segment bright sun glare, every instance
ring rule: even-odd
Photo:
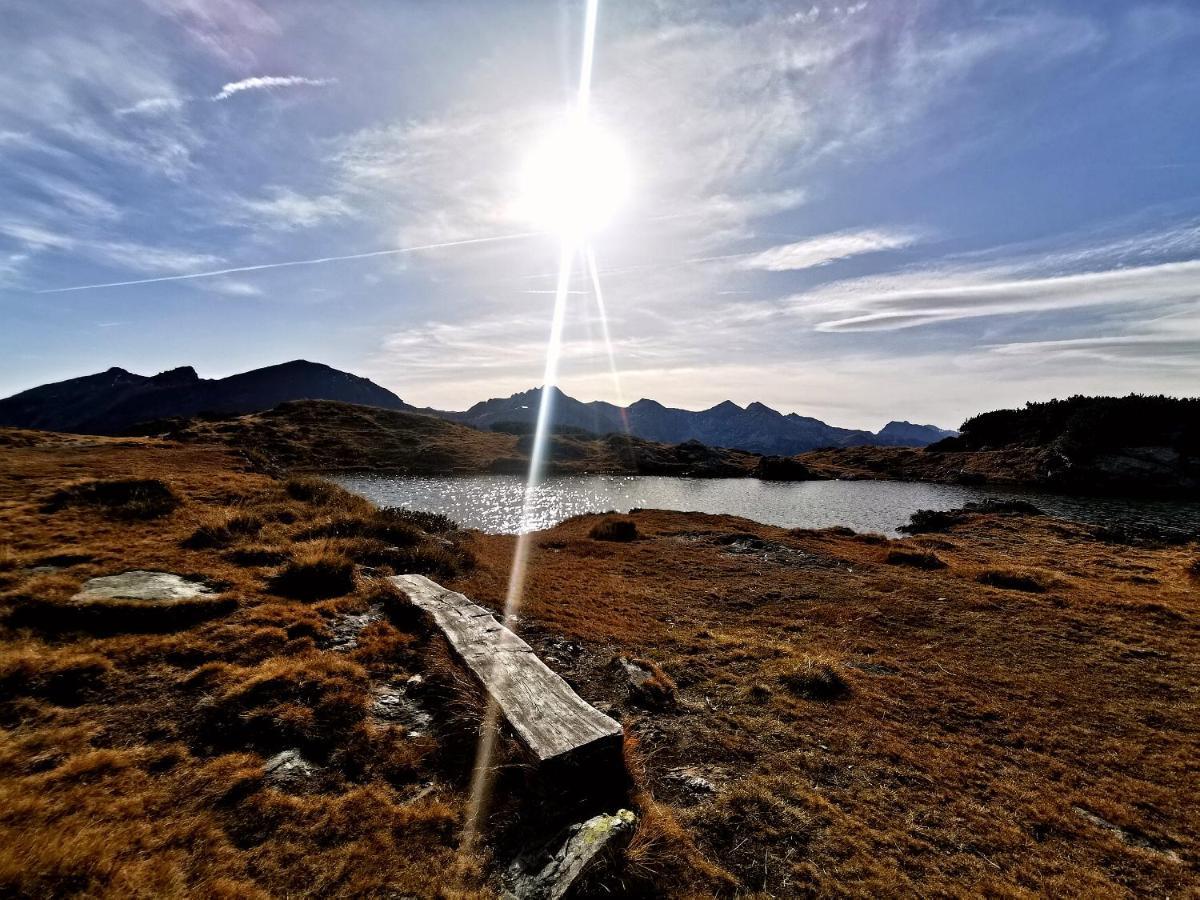
[[[522,173],[519,208],[521,216],[540,228],[568,237],[581,237],[593,233],[608,223],[628,197],[630,186],[629,171],[624,151],[617,140],[583,115],[576,114],[543,138],[528,158]]]

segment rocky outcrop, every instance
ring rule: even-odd
[[[508,896],[522,900],[558,900],[566,895],[580,878],[601,856],[606,850],[612,850],[632,835],[638,818],[628,809],[622,809],[613,814],[601,814],[571,827],[562,845],[545,860],[519,860],[510,867],[506,880]]]

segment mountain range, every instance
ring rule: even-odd
[[[696,441],[710,446],[741,449],[768,455],[792,455],[816,448],[866,445],[881,446],[924,446],[957,433],[932,426],[893,420],[878,432],[840,428],[811,417],[781,413],[757,401],[744,407],[727,400],[709,409],[696,411],[667,407],[655,400],[641,399],[624,408],[603,401],[580,402],[556,388],[551,389],[552,421],[556,427],[578,428],[600,435],[628,430],[633,436],[665,443]],[[509,396],[480,402],[464,412],[440,413],[447,418],[479,428],[505,427],[514,424],[532,425],[536,421],[543,389],[535,388]]]
[[[79,433],[116,434],[162,419],[259,412],[292,400],[330,400],[440,417],[481,429],[530,429],[536,420],[543,390],[536,388],[506,397],[483,401],[462,412],[418,409],[372,381],[317,363],[298,360],[218,379],[201,379],[190,365],[151,376],[138,375],[115,367],[104,372],[37,387],[0,400],[0,425]],[[791,455],[820,447],[875,446],[924,446],[957,433],[932,426],[893,420],[878,432],[841,428],[796,413],[784,414],[757,402],[742,408],[728,400],[702,412],[673,408],[645,398],[625,407],[599,401],[581,402],[553,387],[551,401],[553,428],[579,429],[599,435],[626,431],[639,438],[673,444],[695,441],[714,447],[733,448],[771,455]]]

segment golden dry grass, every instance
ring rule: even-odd
[[[429,639],[385,616],[361,632],[356,649],[343,654],[326,649],[336,617],[381,603],[378,589],[345,559],[351,578],[338,598],[297,603],[271,593],[276,574],[342,558],[348,548],[297,540],[297,532],[332,518],[371,518],[369,504],[324,484],[299,489],[251,472],[228,450],[137,440],[45,436],[8,433],[0,487],[0,888],[2,896],[215,897],[429,895],[434,872],[437,892],[447,896],[491,896],[485,849],[463,855],[458,846],[469,766],[446,765],[436,734],[418,736],[369,716],[374,686],[424,671]],[[198,621],[127,601],[100,603],[82,617],[70,599],[84,579],[139,568],[202,575],[222,589]],[[62,488],[92,479],[140,479],[164,483],[179,500],[178,508],[150,520],[115,517],[92,504],[46,504]],[[266,779],[263,760],[283,749],[298,749],[318,770],[309,783],[295,790]],[[429,541],[433,553],[459,553],[421,534],[409,552]],[[58,571],[32,571],[50,563]]]
[[[636,542],[594,541],[589,534],[602,517],[582,517],[535,536],[520,629],[585,698],[622,714],[633,791],[612,801],[631,804],[642,818],[622,863],[595,889],[621,896],[1184,895],[1195,888],[1200,852],[1194,782],[1200,735],[1194,704],[1200,684],[1196,546],[1130,546],[1099,541],[1089,529],[1042,517],[972,514],[936,533],[897,541],[840,531],[789,531],[726,517],[639,511]],[[519,849],[545,807],[510,743],[502,739],[484,844],[464,855],[457,847],[481,708],[476,687],[400,596],[370,575],[414,567],[497,609],[504,599],[513,538],[461,533],[438,521],[410,547],[384,541],[424,522],[376,514],[366,502],[312,479],[275,480],[254,472],[232,451],[211,446],[0,431],[6,454],[0,486],[0,894],[22,896],[486,896],[494,892],[496,867]],[[71,597],[85,578],[138,568],[204,575],[229,607],[139,630],[129,608],[71,621]],[[181,499],[177,509],[153,520],[116,519],[93,507],[45,508],[59,487],[95,478],[159,479]],[[331,598],[296,602],[271,592],[274,575],[308,558],[344,557],[355,565],[349,591]],[[437,728],[417,737],[371,716],[372,690],[422,675],[421,703],[436,715]],[[672,687],[673,702],[650,710],[633,703],[611,664],[618,655],[639,661]],[[302,790],[267,780],[263,762],[280,749],[299,749],[318,771]],[[339,617],[385,608],[346,654],[328,650]],[[892,554],[936,555],[944,569],[887,562]],[[1035,594],[996,574],[1033,579],[1045,589]],[[748,537],[766,543],[769,553],[736,552]],[[221,538],[211,542],[190,540],[207,527]],[[693,775],[713,790],[688,788]]]
[[[521,622],[537,648],[541,634],[579,642],[583,650],[560,665],[587,700],[624,707],[627,732],[636,746],[637,803],[650,822],[630,849],[630,886],[641,876],[670,893],[869,896],[1185,895],[1195,890],[1200,859],[1200,808],[1193,782],[1200,753],[1200,593],[1190,570],[1197,547],[1121,546],[1097,540],[1088,528],[1040,516],[974,514],[934,535],[894,540],[839,531],[788,531],[728,517],[646,511],[631,514],[642,540],[618,545],[588,538],[599,517],[581,517],[534,537]],[[616,655],[653,658],[679,684],[676,710],[647,713],[624,705],[621,688],[603,675],[610,659]],[[478,601],[500,606],[512,538],[476,535],[477,570],[453,584]],[[748,534],[788,550],[756,555],[729,552],[731,534]],[[717,787],[712,795],[690,796],[677,787],[680,770],[700,772]],[[896,552],[921,559],[935,552],[945,569],[896,564]],[[996,573],[1037,580],[1045,592],[1033,593]],[[1124,834],[1093,823],[1085,813],[1115,824]]]

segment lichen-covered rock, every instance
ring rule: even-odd
[[[538,871],[529,872],[519,860],[510,869],[508,879],[508,893],[520,900],[558,900],[568,894],[574,884],[604,850],[631,836],[636,824],[636,815],[628,809],[622,809],[613,814],[603,814],[571,827],[564,843]]]
[[[201,581],[166,572],[142,570],[133,570],[120,574],[89,579],[72,599],[76,601],[85,601],[101,599],[120,599],[146,601],[172,601],[189,599],[214,593],[213,589]]]

